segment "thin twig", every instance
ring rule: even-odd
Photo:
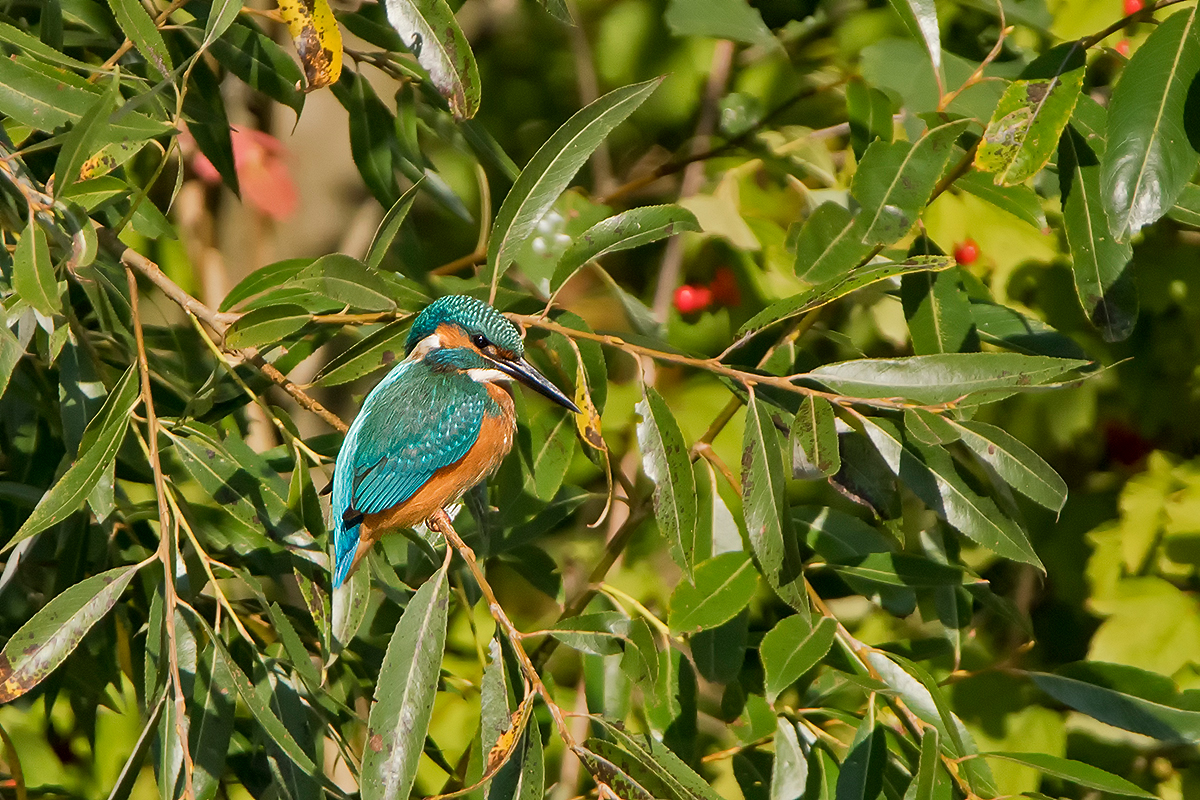
[[[169,644],[169,663],[175,703],[175,727],[182,754],[185,783],[185,797],[191,800],[195,798],[192,782],[193,764],[190,753],[187,730],[183,723],[186,718],[186,699],[183,693],[178,661],[178,648],[175,621],[177,600],[175,582],[175,557],[178,529],[169,508],[167,491],[158,448],[158,422],[153,402],[148,364],[139,307],[139,294],[133,269],[126,267],[137,353],[142,399],[147,422],[150,460],[153,472],[158,509],[160,542],[157,554],[164,567],[164,618]]]
[[[1079,41],[1080,46],[1085,49],[1090,48],[1104,39],[1135,21],[1142,20],[1150,20],[1154,13],[1164,8],[1185,1],[1183,0],[1162,0],[1151,6],[1147,6],[1120,19],[1098,32]]]

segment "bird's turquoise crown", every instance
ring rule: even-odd
[[[451,324],[460,327],[470,335],[482,335],[490,343],[521,358],[524,353],[523,343],[516,327],[488,303],[469,296],[453,295],[440,298],[425,308],[415,320],[406,343],[406,353],[411,353],[419,342],[435,333],[440,324]]]

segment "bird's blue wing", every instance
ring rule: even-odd
[[[372,391],[346,437],[336,460],[332,503],[335,550],[334,587],[340,585],[349,572],[359,540],[359,524],[363,515],[383,511],[411,498],[437,470],[459,461],[477,440],[483,416],[490,400],[481,386],[465,376],[439,376],[417,363],[402,363]]]

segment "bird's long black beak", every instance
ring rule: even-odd
[[[524,358],[512,359],[494,359],[497,368],[528,386],[534,390],[576,414],[581,413],[577,405]]]

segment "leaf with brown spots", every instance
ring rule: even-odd
[[[478,67],[469,44],[446,0],[386,0],[385,4],[389,21],[400,35],[402,41],[429,75],[431,83],[447,101],[454,116],[459,119],[471,119],[479,108],[481,94]]]
[[[93,576],[67,589],[48,603],[16,632],[0,653],[0,703],[6,703],[24,694],[36,686],[61,664],[78,645],[86,633],[111,609],[141,565],[137,564],[118,568]]]
[[[294,42],[305,73],[306,83],[305,91],[311,91],[325,87],[337,82],[342,70],[343,51],[341,33],[327,0],[280,0],[279,9]]]

